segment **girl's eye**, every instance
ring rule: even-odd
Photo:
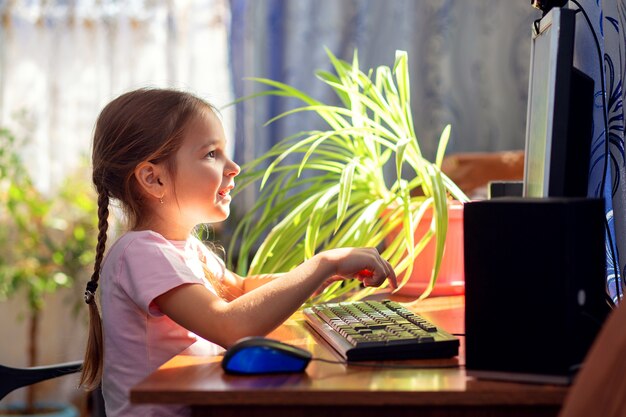
[[[215,151],[210,151],[210,153],[209,151],[205,157],[206,158],[215,158]]]

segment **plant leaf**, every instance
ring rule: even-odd
[[[310,217],[306,231],[304,247],[305,255],[305,259],[310,259],[315,253],[317,245],[317,240],[319,233],[319,228],[323,221],[324,215],[326,212],[329,201],[337,195],[341,186],[338,184],[331,187],[322,195],[318,195]]]
[[[359,162],[359,158],[355,158],[348,163],[342,173],[340,181],[340,186],[338,200],[337,220],[335,226],[335,234],[342,223],[343,223],[350,199],[352,188],[355,169]]]
[[[447,124],[445,127],[440,137],[436,157],[435,163],[440,169],[444,158],[446,148],[449,141],[451,129],[451,125]]]

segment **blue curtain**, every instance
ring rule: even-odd
[[[607,265],[606,274],[607,289],[613,301],[617,303],[622,297],[624,285],[623,280],[626,259],[619,260],[626,247],[626,189],[624,185],[625,174],[623,88],[626,52],[626,36],[623,32],[626,22],[626,3],[622,0],[579,0],[593,28],[588,24],[583,13],[579,13],[576,23],[576,40],[575,65],[595,79],[594,126],[588,195],[603,198],[605,203],[607,233],[606,238]],[[576,10],[579,6],[570,1],[569,7]],[[596,45],[593,32],[598,40]]]
[[[450,122],[453,129],[449,152],[524,149],[524,140],[530,47],[530,27],[538,12],[525,1],[503,2],[488,0],[308,0],[298,1],[276,0],[231,0],[231,55],[235,95],[241,97],[259,90],[260,86],[244,78],[253,76],[269,78],[289,83],[319,99],[332,102],[337,100],[314,75],[316,69],[332,70],[323,47],[329,48],[339,58],[350,60],[357,49],[361,66],[367,68],[393,64],[396,49],[408,50],[411,75],[412,105],[418,138],[426,155],[433,158],[441,130]],[[321,126],[315,115],[300,114],[263,128],[263,123],[280,112],[292,107],[293,103],[273,97],[244,102],[238,109],[236,159],[242,163],[260,155],[280,139],[302,130]]]

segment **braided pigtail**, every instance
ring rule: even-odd
[[[87,284],[85,294],[85,301],[89,307],[89,320],[90,322],[88,340],[82,372],[79,384],[89,390],[93,390],[99,385],[101,380],[103,367],[103,336],[101,319],[95,297],[95,292],[98,286],[101,266],[104,255],[107,236],[109,209],[109,199],[107,190],[99,190],[98,195],[98,216],[99,220],[98,227],[98,240],[96,248],[96,255],[95,259],[94,270],[90,280]]]

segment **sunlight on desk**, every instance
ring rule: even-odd
[[[162,370],[166,370],[170,369],[187,367],[210,363],[214,362],[221,363],[222,356],[208,357],[199,356],[191,355],[179,355],[176,361],[170,361],[163,365],[158,369]]]

